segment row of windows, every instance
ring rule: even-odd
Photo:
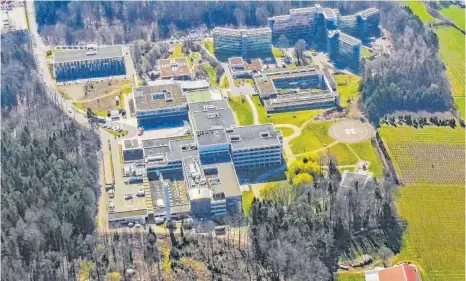
[[[188,109],[187,105],[183,105],[185,106],[177,107],[167,107],[156,109],[155,109],[140,111],[137,112],[137,116],[155,115],[165,113],[179,112],[183,112],[187,114]]]
[[[79,65],[80,65],[99,64],[111,62],[119,62],[123,63],[123,58],[108,58],[106,59],[85,60],[83,61],[65,62],[57,63],[55,65],[58,67],[66,66]]]

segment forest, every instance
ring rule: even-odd
[[[360,88],[363,108],[367,111],[368,117],[374,124],[378,124],[381,117],[399,110],[417,111],[424,110],[434,112],[441,112],[449,110],[452,106],[451,89],[445,71],[445,67],[439,57],[438,52],[439,45],[437,36],[433,31],[426,28],[417,16],[413,15],[409,8],[401,8],[390,3],[385,3],[383,12],[388,16],[383,17],[383,25],[391,34],[394,50],[390,55],[377,57],[373,60],[363,64],[363,77]]]
[[[342,14],[349,14],[374,5],[368,2],[352,2],[318,1],[314,2],[298,1],[178,1],[148,1],[144,2],[116,1],[97,1],[91,2],[60,1],[46,2],[36,1],[35,6],[40,33],[49,43],[58,44],[65,44],[92,42],[109,44],[114,43],[132,42],[138,39],[163,39],[186,34],[189,29],[204,26],[208,28],[227,25],[236,26],[267,26],[267,18],[274,15],[288,14],[290,8],[296,8],[314,5],[318,3],[325,7],[338,7]]]
[[[96,211],[99,186],[98,174],[99,168],[98,162],[99,139],[95,132],[82,128],[60,111],[46,95],[46,90],[40,76],[37,72],[29,38],[27,33],[17,32],[2,35],[2,81],[1,98],[2,102],[1,151],[1,184],[2,188],[1,213],[2,280],[8,281],[27,280],[66,280],[75,273],[74,261],[82,255],[85,242],[94,236]]]

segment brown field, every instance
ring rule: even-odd
[[[89,82],[88,91],[86,96],[85,91],[85,87],[86,83],[73,84],[58,87],[59,91],[64,93],[69,98],[74,101],[82,101],[95,99],[104,95],[119,94],[120,92],[127,93],[131,92],[134,83],[132,80],[120,79],[110,79],[104,78],[103,81],[93,82]]]

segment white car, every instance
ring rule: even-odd
[[[133,195],[130,193],[127,194],[126,193],[124,198],[126,199],[124,200],[129,200],[133,199]]]
[[[139,190],[136,194],[136,196],[140,197],[144,197],[145,196],[145,192],[143,190]]]

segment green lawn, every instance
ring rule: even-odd
[[[317,123],[311,123],[306,126],[302,131],[300,136],[290,141],[291,148],[294,154],[299,154],[301,153],[313,151],[324,147],[324,144],[329,144],[336,141],[328,135],[328,131],[330,127],[333,123],[329,122],[319,122]]]
[[[285,55],[283,51],[280,48],[274,47],[272,48],[272,52],[275,58],[281,58],[285,57]]]
[[[436,20],[433,16],[429,14],[426,7],[422,2],[416,1],[410,1],[405,3],[410,7],[414,14],[418,16],[423,23],[426,24],[433,22]]]
[[[249,104],[245,98],[239,97],[229,97],[230,105],[236,116],[238,121],[241,126],[253,125],[253,116],[251,108]]]
[[[266,111],[261,102],[259,96],[253,96],[252,98],[258,112],[259,120],[261,124],[267,123],[280,124],[290,124],[295,125],[299,127],[305,122],[311,119],[315,116],[325,111],[321,109],[298,111],[294,112],[289,112],[273,113],[268,116]]]
[[[246,216],[249,215],[250,210],[254,199],[254,195],[252,191],[253,190],[250,190],[242,192],[242,205],[243,211]]]
[[[337,276],[337,281],[365,281],[364,273],[346,272],[341,272],[336,274]]]
[[[346,165],[352,165],[357,164],[358,160],[356,156],[351,151],[348,147],[348,145],[343,143],[339,143],[337,144],[332,146],[328,148],[328,152],[336,156],[338,163],[339,166]]]
[[[224,89],[229,88],[229,83],[227,78],[225,74],[221,82],[220,87],[220,88]]]
[[[446,66],[449,79],[452,86],[453,96],[465,97],[465,92],[464,82],[465,80],[465,48],[464,50],[465,42],[465,35],[453,27],[447,27],[443,26],[435,29],[436,34],[438,35],[440,47],[439,54]]]
[[[465,279],[465,199],[465,189],[463,185],[407,185],[399,190],[397,196],[397,207],[400,214],[407,222],[407,230],[404,236],[402,251],[395,258],[393,263],[408,261],[415,263],[420,269],[425,281],[461,281]]]
[[[350,146],[353,150],[361,159],[366,160],[371,162],[370,166],[369,167],[369,171],[373,173],[373,176],[378,178],[382,176],[383,174],[383,165],[382,165],[375,148],[373,147],[371,141],[367,140],[362,142],[350,144]]]
[[[454,97],[454,101],[455,107],[459,113],[462,119],[465,120],[465,114],[466,116],[465,107],[465,97]]]
[[[293,134],[294,132],[294,130],[290,128],[284,127],[280,128],[276,128],[282,132],[283,137],[287,137]]]
[[[216,70],[209,64],[204,64],[203,67],[204,70],[208,73],[209,77],[209,81],[211,86],[215,88],[216,87],[218,87],[217,81],[217,77]]]
[[[441,11],[441,14],[448,18],[453,22],[460,28],[465,31],[465,9],[460,7],[456,5],[451,5],[447,8],[443,8]]]
[[[213,41],[207,40],[206,40],[202,42],[203,46],[213,55],[215,55],[214,46]]]
[[[293,64],[289,64],[288,63],[287,68],[297,68],[296,64],[292,63]]]
[[[205,91],[200,91],[190,92],[186,93],[187,98],[189,103],[201,102],[208,101],[212,100],[212,97],[209,91],[207,90]]]
[[[340,106],[345,107],[348,105],[348,100],[353,100],[357,102],[359,98],[359,84],[360,78],[355,75],[339,74],[334,76],[337,84],[337,88],[340,95]]]
[[[182,43],[178,43],[180,44],[175,45],[172,55],[170,55],[170,58],[179,58],[186,57],[188,62],[189,67],[191,68],[193,65],[193,61],[191,56],[187,56],[183,53],[182,48],[183,44]]]
[[[361,50],[361,56],[364,57],[368,57],[372,56],[372,52],[368,49],[363,47]]]

